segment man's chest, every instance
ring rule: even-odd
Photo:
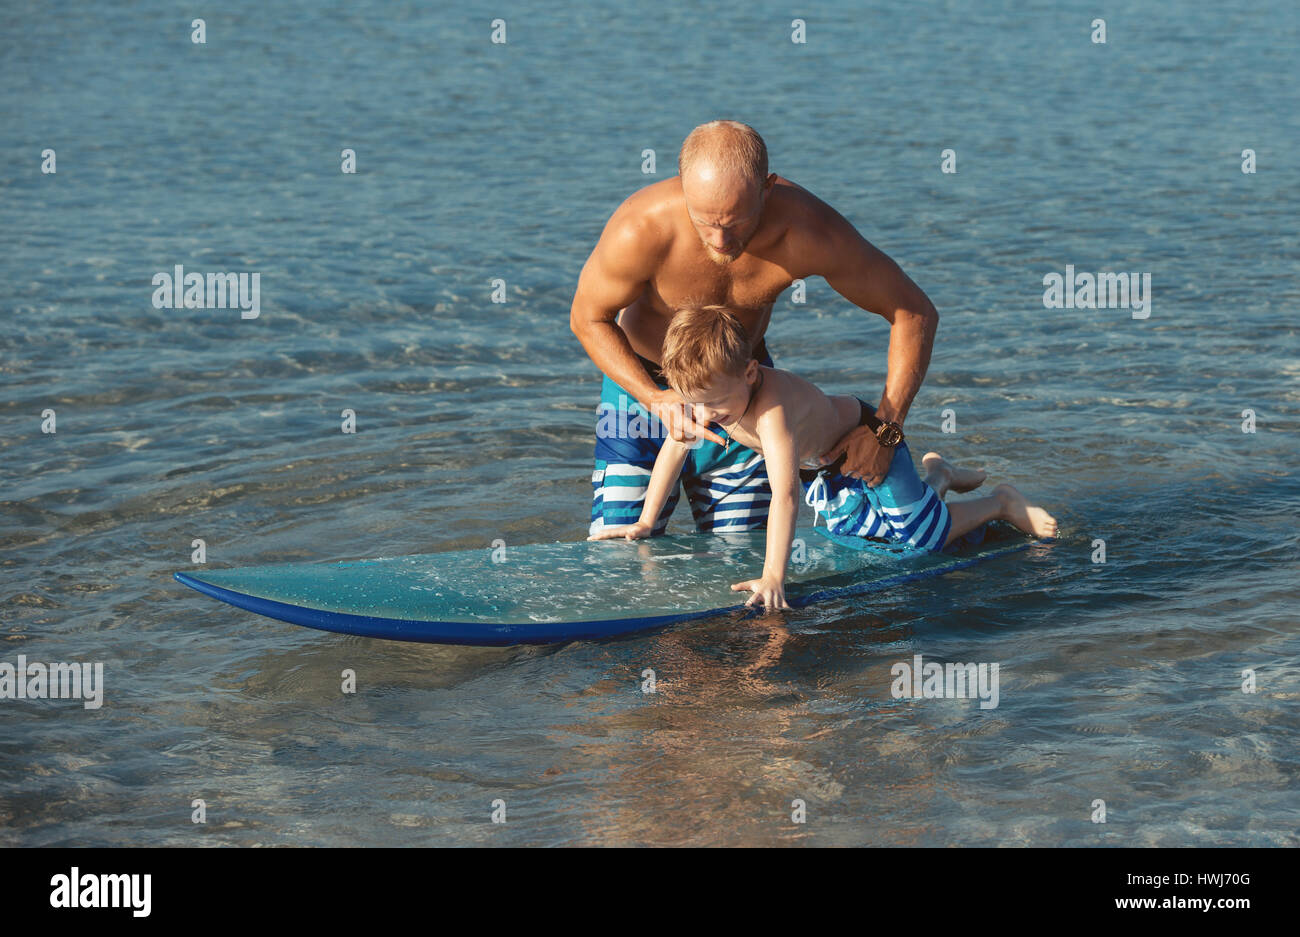
[[[723,305],[740,313],[746,310],[767,311],[792,281],[789,273],[777,264],[744,254],[729,264],[667,261],[648,284],[655,304],[665,313],[689,305]]]

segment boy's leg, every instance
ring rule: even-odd
[[[639,520],[648,484],[663,438],[659,425],[633,397],[606,376],[602,385],[601,401],[597,409],[596,440],[592,481],[593,495],[589,536],[609,527],[631,524]],[[674,488],[654,526],[653,535],[662,535],[679,498],[679,488]]]
[[[969,483],[974,487],[982,481],[982,477],[955,476],[951,467],[938,456],[931,473],[940,484],[940,491],[919,478],[906,443],[902,441],[895,450],[885,479],[875,488],[869,488],[863,480],[823,471],[806,498],[809,503],[826,503],[828,491],[836,496],[828,506],[828,528],[832,533],[884,539],[916,551],[933,552],[942,550],[947,542],[951,519],[942,497],[948,489]],[[876,409],[858,397],[864,416]]]
[[[1055,519],[1043,509],[1029,504],[1025,496],[1012,486],[1003,484],[996,487],[992,495],[984,498],[948,503],[951,526],[944,545],[948,546],[993,520],[1007,520],[1023,532],[1040,537],[1056,537],[1057,525]],[[927,472],[925,481],[942,498],[948,490],[964,492],[973,490],[981,485],[986,478],[985,471],[959,468],[951,465],[938,452],[929,452],[922,459]],[[984,538],[981,533],[972,538],[976,544]]]
[[[955,466],[948,462],[938,453],[933,451],[925,454],[921,460],[926,474],[924,480],[926,484],[933,488],[941,499],[945,498],[949,490],[965,493],[981,486],[988,476],[983,470],[968,469]]]
[[[897,446],[886,478],[875,489],[862,484],[862,493],[877,513],[884,517],[892,532],[892,539],[913,549],[929,552],[938,552],[947,543],[951,522],[949,510],[934,488],[922,481],[917,473],[905,441]]]
[[[1037,537],[1054,538],[1057,534],[1057,522],[1049,513],[1040,507],[1029,504],[1025,496],[1010,484],[1000,484],[994,490],[993,494],[984,498],[955,502],[948,505],[951,518],[951,531],[948,538],[949,542],[992,520],[1007,520],[1022,531]]]
[[[897,448],[886,479],[874,489],[859,480],[839,475],[825,480],[827,486],[815,493],[822,497],[830,496],[824,515],[828,517],[828,527],[833,533],[865,537],[880,536],[917,550],[937,552],[993,520],[1007,520],[1024,532],[1038,537],[1056,537],[1057,523],[1053,517],[1040,507],[1030,505],[1024,495],[1010,485],[1001,484],[988,497],[945,504],[933,487],[918,477],[905,442]],[[946,483],[952,490],[958,490],[955,477],[950,476]],[[975,480],[974,475],[961,477],[962,486]]]
[[[870,488],[861,480],[838,474],[831,476],[826,475],[809,486],[808,503],[825,502],[826,508],[818,513],[827,518],[829,531],[840,535],[882,539],[923,552],[939,552],[947,542],[950,520],[947,507],[934,489],[918,477],[905,442],[896,448],[886,479],[876,488]]]

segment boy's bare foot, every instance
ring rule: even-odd
[[[1056,538],[1058,530],[1057,520],[1043,509],[1029,504],[1025,496],[1010,484],[1000,484],[993,490],[993,496],[999,499],[1002,506],[1001,518],[1008,521],[1022,531],[1043,538]]]
[[[938,453],[931,451],[923,456],[922,461],[926,474],[926,481],[942,498],[947,491],[968,492],[980,487],[987,478],[987,473],[981,470],[961,468],[953,466]]]

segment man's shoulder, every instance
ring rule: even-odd
[[[821,212],[832,211],[828,204],[799,183],[782,175],[777,175],[776,181],[772,187],[772,198],[780,200],[780,204],[785,208],[795,209],[802,212]]]
[[[851,256],[862,239],[857,229],[834,208],[810,191],[788,180],[780,179],[769,200],[781,231],[780,244],[787,264],[796,277],[823,275],[843,259]]]
[[[792,230],[814,232],[821,230],[829,220],[843,219],[831,206],[812,192],[789,179],[778,177],[769,199],[770,206],[775,209],[784,224]]]
[[[638,190],[627,197],[615,212],[615,218],[622,216],[624,220],[660,226],[669,220],[673,211],[677,209],[684,209],[684,199],[679,178],[675,176],[648,185]]]
[[[606,229],[606,237],[617,243],[621,242],[635,245],[642,251],[656,243],[665,244],[671,239],[673,233],[672,212],[683,206],[680,182],[676,176],[646,186],[627,197],[612,214]]]

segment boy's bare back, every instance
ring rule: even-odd
[[[800,466],[817,467],[822,464],[821,457],[858,423],[861,411],[858,399],[850,395],[828,396],[813,384],[792,372],[759,365],[761,381],[743,418],[727,428],[729,435],[738,443],[762,454],[763,446],[758,427],[762,416],[773,407],[780,406],[785,410],[785,424],[789,426],[793,436],[793,448]]]

